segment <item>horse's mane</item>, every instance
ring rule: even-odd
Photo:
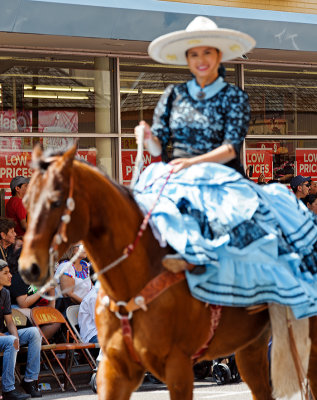
[[[95,166],[87,161],[84,160],[77,157],[74,159],[80,163],[88,165],[92,168],[98,173],[105,177],[110,183],[118,189],[121,194],[128,198],[135,204],[137,204],[132,193],[131,189],[126,186],[122,185],[118,183],[113,179],[105,172],[99,169]],[[33,167],[42,170],[40,171],[45,171],[53,161],[52,158],[59,156],[61,156],[65,153],[66,149],[47,149],[43,154],[42,158],[36,162],[36,165],[32,165]]]

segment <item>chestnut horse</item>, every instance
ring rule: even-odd
[[[102,289],[114,302],[128,301],[139,293],[148,282],[164,270],[160,260],[171,250],[160,246],[148,226],[142,237],[129,257],[99,277],[102,286],[96,306],[96,318],[99,340],[104,356],[99,366],[97,381],[99,399],[112,400],[127,400],[142,382],[145,371],[149,371],[168,385],[171,400],[192,400],[193,374],[192,356],[208,342],[210,331],[210,308],[190,295],[185,279],[166,290],[147,305],[147,310],[140,309],[134,312],[131,321],[133,336],[133,350],[139,359],[135,360],[124,339],[120,321],[105,303]],[[24,238],[23,249],[20,259],[20,272],[25,280],[41,287],[51,277],[49,251],[65,211],[67,198],[72,196],[75,201],[75,208],[71,213],[71,218],[63,235],[63,241],[56,244],[57,258],[62,256],[70,244],[82,240],[95,270],[99,271],[119,257],[127,244],[133,243],[143,219],[143,215],[129,191],[101,174],[96,168],[74,159],[76,151],[75,146],[63,154],[46,156],[36,147],[33,153],[33,166],[35,170],[28,186],[25,202],[28,212],[28,227]],[[223,307],[218,327],[204,354],[198,360],[213,359],[235,353],[240,374],[251,390],[255,400],[272,400],[269,378],[267,351],[270,334],[270,323],[267,309],[251,316],[245,308],[233,307]],[[317,395],[317,380],[314,372],[317,366],[317,344],[313,342],[309,370],[313,392]],[[317,324],[315,318],[311,318],[311,338],[317,338]]]

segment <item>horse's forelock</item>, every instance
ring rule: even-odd
[[[53,149],[48,149],[42,154],[40,158],[35,159],[32,160],[31,167],[35,170],[39,170],[43,172],[45,172],[52,163],[65,153],[66,149],[61,149],[57,150]]]

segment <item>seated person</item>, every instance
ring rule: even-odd
[[[12,307],[19,307],[24,314],[30,319],[30,308],[35,306],[46,305],[55,306],[55,301],[48,302],[47,300],[42,299],[40,294],[34,286],[25,284],[18,271],[18,260],[21,253],[21,249],[22,241],[16,241],[16,235],[15,230],[16,222],[6,217],[0,217],[0,258],[7,262],[12,276],[12,285],[8,288],[10,292]],[[49,324],[44,326],[44,331],[48,339],[52,337],[61,325],[57,323],[55,324]],[[54,289],[52,289],[49,294],[54,296]]]
[[[98,343],[97,330],[95,320],[95,308],[97,296],[97,291],[95,286],[93,286],[89,293],[84,297],[79,307],[78,320],[79,327],[82,340],[87,343]]]
[[[67,261],[62,262],[58,267],[55,273],[55,277],[59,283],[60,289],[63,293],[61,298],[57,299],[56,306],[57,309],[64,314],[68,306],[75,304],[80,304],[83,298],[88,294],[92,287],[92,284],[89,271],[90,265],[85,259],[87,255],[84,249],[74,263]],[[74,256],[81,244],[80,243],[72,246],[71,257]],[[63,272],[59,279],[58,277],[62,269]]]
[[[309,210],[310,209],[313,213],[317,214],[317,195],[313,194],[309,194],[304,198],[302,200]]]
[[[30,319],[30,309],[34,307],[41,306],[48,306],[55,307],[55,300],[49,301],[41,297],[40,293],[35,286],[26,284],[21,277],[18,271],[12,274],[12,283],[9,289],[11,298],[12,306],[18,308]],[[47,324],[42,327],[42,329],[47,339],[52,338],[57,331],[58,331],[60,327],[60,323],[54,323],[50,324]],[[48,295],[53,296],[55,295],[55,291],[52,287],[47,293]]]
[[[10,296],[9,291],[3,286],[10,286],[12,277],[8,265],[5,261],[0,260],[0,349],[3,353],[2,392],[3,400],[23,400],[32,397],[43,397],[38,387],[37,381],[40,370],[40,355],[42,338],[36,326],[17,330],[12,318]],[[27,345],[28,347],[26,370],[24,378],[21,384],[27,394],[21,393],[15,389],[15,370],[16,356],[20,345]],[[5,321],[8,332],[4,334],[4,323]]]
[[[4,217],[0,217],[0,259],[2,259],[8,263],[10,268],[10,272],[18,270],[18,259],[21,253],[22,241],[20,240],[16,240],[16,234],[15,230],[16,224],[14,220]]]

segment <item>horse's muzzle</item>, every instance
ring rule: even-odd
[[[30,267],[27,269],[20,270],[20,273],[24,281],[29,284],[36,282],[39,280],[41,273],[41,271],[39,265],[36,263],[32,263]]]

